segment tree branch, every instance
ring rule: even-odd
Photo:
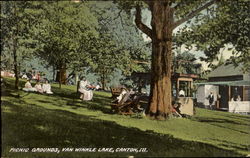
[[[133,63],[140,64],[152,64],[149,62],[145,61],[133,60],[132,61]]]
[[[172,28],[175,28],[182,24],[183,23],[187,21],[195,16],[200,12],[205,9],[214,4],[217,0],[211,0],[211,1],[205,4],[199,8],[195,10],[190,13],[185,17],[184,18],[179,20],[174,23],[174,27]]]
[[[152,38],[152,30],[147,26],[143,23],[142,24],[141,9],[139,5],[136,6],[136,11],[135,22],[138,28],[144,33],[151,38]]]

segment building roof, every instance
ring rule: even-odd
[[[250,81],[220,81],[218,82],[210,82],[196,83],[193,84],[197,85],[218,85],[216,86],[220,85],[235,86],[250,86]]]
[[[220,66],[214,70],[209,74],[208,75],[209,78],[214,77],[219,77],[234,76],[242,75],[245,73],[242,70],[242,64],[236,67],[232,64],[228,64],[228,65],[225,64]]]

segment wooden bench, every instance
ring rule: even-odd
[[[120,95],[122,91],[122,87],[116,87],[118,88],[110,87],[112,96],[113,100],[114,99]]]
[[[130,92],[129,92],[124,95],[123,96],[120,102],[116,103],[111,103],[111,110],[116,113],[128,115],[142,111],[142,109],[140,109],[139,104],[140,106],[142,99],[141,101],[141,97],[135,98],[137,99],[131,100],[129,99],[131,94]]]

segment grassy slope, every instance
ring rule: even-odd
[[[203,109],[197,109],[197,113],[192,119],[183,119],[173,118],[167,121],[156,121],[142,118],[138,115],[130,116],[126,116],[110,114],[110,94],[103,92],[95,92],[93,102],[81,102],[75,92],[76,88],[73,86],[63,86],[61,90],[57,88],[59,85],[53,85],[54,95],[43,95],[34,93],[16,92],[10,87],[3,92],[1,98],[2,102],[3,140],[3,154],[9,156],[17,156],[17,154],[8,152],[10,147],[107,147],[144,147],[148,148],[149,152],[139,156],[204,156],[227,156],[241,154],[249,154],[250,146],[250,129],[249,116],[245,116],[234,114]],[[62,153],[53,156],[74,157],[97,156],[105,153],[74,153]],[[111,153],[112,156],[118,156],[136,155],[136,153]],[[8,84],[13,85],[13,80],[7,79]],[[31,157],[42,155],[43,158],[46,154],[36,154]],[[22,154],[24,157],[28,155]],[[18,157],[21,157],[19,152]]]

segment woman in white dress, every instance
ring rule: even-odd
[[[42,86],[38,80],[35,86],[35,87],[37,91],[37,92],[42,93],[43,93],[43,89]]]
[[[47,94],[53,94],[53,92],[51,90],[51,86],[48,82],[48,80],[45,80],[45,82],[42,86],[43,92],[45,92]]]
[[[80,99],[88,101],[86,100],[92,100],[93,94],[92,90],[88,90],[87,87],[89,85],[88,81],[84,78],[82,78],[82,80],[80,82],[78,91],[81,93]]]
[[[25,84],[25,87],[23,89],[24,91],[29,92],[36,92],[37,91],[35,87],[34,89],[31,84],[29,78]]]

